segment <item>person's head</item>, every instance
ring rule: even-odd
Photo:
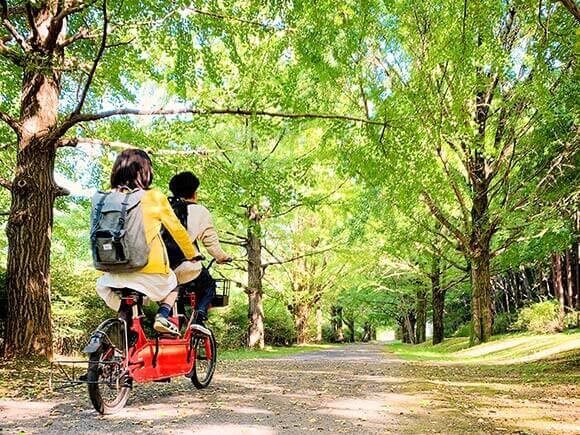
[[[119,154],[113,166],[110,179],[111,188],[116,189],[116,188],[127,187],[131,189],[139,188],[144,189],[148,189],[153,181],[153,170],[151,160],[145,151],[138,149],[127,149]]]
[[[200,183],[199,179],[191,172],[182,172],[172,177],[169,184],[169,188],[175,198],[191,199],[196,200],[196,193]]]

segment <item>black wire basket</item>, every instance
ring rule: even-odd
[[[216,307],[226,307],[229,303],[230,287],[231,281],[226,279],[215,279],[216,283],[216,294],[212,300],[211,306]]]

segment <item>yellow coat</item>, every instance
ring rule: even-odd
[[[192,241],[186,230],[174,213],[172,207],[164,194],[154,188],[146,191],[141,200],[144,226],[146,239],[150,249],[148,264],[138,272],[147,273],[159,273],[168,274],[170,270],[167,252],[160,233],[162,223],[169,232],[183,252],[186,258],[192,258],[197,255]]]

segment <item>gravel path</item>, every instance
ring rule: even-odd
[[[576,390],[563,389],[535,391],[533,387],[491,379],[472,381],[474,373],[469,370],[405,362],[385,353],[382,345],[364,344],[306,353],[275,359],[220,362],[212,385],[206,390],[196,391],[187,378],[175,379],[169,384],[145,384],[136,386],[125,409],[112,416],[99,416],[92,408],[84,391],[44,401],[20,401],[0,400],[0,428],[9,433],[146,433],[253,434],[355,433],[359,434],[398,433],[572,433],[580,428],[576,415],[580,415]]]

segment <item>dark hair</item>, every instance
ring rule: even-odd
[[[153,171],[151,159],[145,151],[138,149],[127,149],[120,153],[117,157],[111,172],[110,182],[113,189],[125,186],[131,189],[139,188],[144,189],[148,189],[153,180]]]
[[[175,197],[187,199],[191,198],[198,188],[200,184],[199,179],[193,173],[189,172],[182,172],[172,177],[169,184],[169,188],[174,196]]]

